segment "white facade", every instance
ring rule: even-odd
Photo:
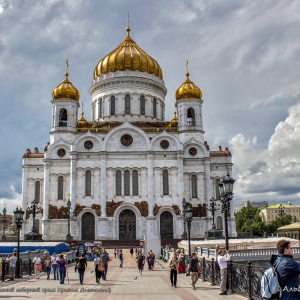
[[[83,118],[77,122],[78,116],[79,101],[71,99],[52,99],[52,122],[49,143],[45,148],[45,153],[27,150],[23,159],[23,198],[22,209],[26,209],[35,198],[43,209],[43,215],[38,213],[39,230],[45,240],[65,240],[67,233],[67,202],[69,197],[71,201],[71,211],[70,232],[75,240],[143,239],[145,235],[179,239],[183,233],[182,200],[184,195],[187,202],[191,203],[195,211],[191,229],[191,238],[205,238],[205,232],[212,228],[211,212],[204,213],[211,197],[217,198],[216,192],[218,180],[227,173],[231,174],[232,168],[231,153],[227,150],[210,151],[204,139],[201,99],[184,99],[176,101],[178,121],[164,122],[166,88],[162,79],[146,72],[132,71],[117,71],[105,74],[94,80],[90,88],[92,111],[92,121],[88,122]],[[233,207],[229,219],[229,236],[236,236]],[[30,217],[24,222],[23,235],[31,230],[32,222]],[[195,113],[193,123],[188,123],[186,111],[191,107]],[[68,111],[67,120],[60,122],[60,109]],[[221,212],[216,212],[220,229],[223,225],[223,216]],[[141,107],[141,101],[145,101],[144,111]],[[125,101],[129,94],[130,105]]]

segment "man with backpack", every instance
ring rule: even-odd
[[[108,269],[109,255],[106,251],[105,249],[104,249],[100,257],[104,265],[104,271],[102,273],[102,278],[105,282],[106,280],[107,271]]]
[[[299,278],[300,272],[300,264],[293,259],[293,250],[291,246],[290,241],[284,239],[277,242],[277,247],[278,255],[272,255],[270,263],[276,270],[278,277],[279,288],[279,292],[281,288],[282,295],[280,299],[283,300],[300,300],[300,282]]]

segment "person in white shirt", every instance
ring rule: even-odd
[[[220,289],[220,295],[227,295],[226,285],[227,283],[227,263],[231,258],[229,254],[229,250],[226,250],[222,249],[220,250],[219,250],[217,259],[220,269],[221,278]]]
[[[36,253],[36,255],[33,260],[34,267],[34,271],[35,273],[36,279],[39,279],[40,275],[40,271],[38,267],[39,264],[41,264],[41,260],[39,256],[39,253]]]
[[[10,276],[10,280],[14,280],[16,267],[17,259],[15,251],[12,256],[11,256],[9,260],[10,264],[9,271]]]

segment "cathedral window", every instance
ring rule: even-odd
[[[87,170],[85,174],[85,196],[91,196],[91,171],[89,170]]]
[[[145,115],[145,97],[142,95],[140,98],[140,113],[141,115]]]
[[[192,175],[191,179],[191,183],[192,187],[191,185],[192,191],[192,198],[196,198],[198,197],[197,192],[197,177],[196,175]]]
[[[116,173],[116,196],[121,196],[122,194],[121,178],[121,172],[119,169]]]
[[[124,173],[124,195],[126,196],[130,196],[130,173],[127,169]]]
[[[153,100],[153,118],[156,118],[157,114],[157,109],[156,111],[157,102],[155,97]]]
[[[40,181],[36,181],[35,184],[35,199],[33,199],[37,202],[41,201],[40,200]]]
[[[169,175],[167,170],[164,170],[163,173],[163,195],[169,195],[169,180],[168,175]]]
[[[132,193],[134,196],[138,195],[138,171],[136,170],[134,170],[132,174]]]
[[[216,199],[219,200],[220,200],[220,194],[219,187],[220,181],[221,180],[217,179],[215,181],[215,191]]]
[[[110,104],[111,111],[110,114],[113,115],[115,115],[115,96],[111,96],[111,104],[110,102],[111,106]]]
[[[99,120],[102,116],[102,98],[99,98],[98,101],[98,118]]]
[[[125,114],[130,114],[130,96],[131,95],[127,94],[125,96]]]
[[[64,181],[63,183],[64,179],[63,181],[63,176],[59,176],[58,179],[58,200],[63,200],[63,195],[64,197],[63,192],[63,187]]]
[[[59,117],[59,127],[66,126],[67,126],[67,110],[63,108],[63,109],[60,110]]]
[[[195,115],[194,110],[193,108],[189,108],[187,111],[187,125],[190,126],[195,126]]]

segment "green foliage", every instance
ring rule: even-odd
[[[286,215],[282,218],[277,218],[271,222],[266,226],[266,230],[268,235],[276,234],[277,233],[277,229],[282,226],[288,225],[292,223],[292,216],[290,215]]]

